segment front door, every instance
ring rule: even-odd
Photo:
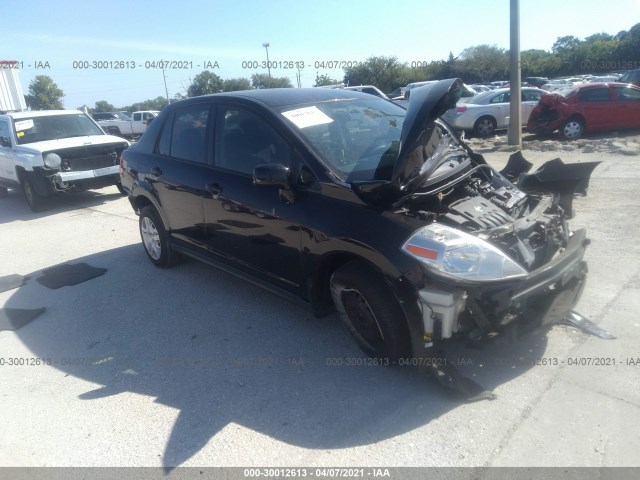
[[[246,271],[290,291],[298,293],[302,280],[300,276],[300,232],[297,223],[288,221],[299,204],[289,203],[281,196],[278,186],[254,186],[252,176],[253,168],[260,164],[274,163],[291,166],[292,148],[276,130],[261,116],[243,107],[218,107],[216,116],[215,151],[215,167],[206,178],[207,194],[204,199],[204,213],[208,246],[213,253],[220,255]]]

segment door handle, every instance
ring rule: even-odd
[[[150,173],[155,176],[161,176],[163,173],[162,169],[156,166],[156,167],[151,168]]]

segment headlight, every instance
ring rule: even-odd
[[[49,153],[45,155],[43,160],[46,167],[54,169],[60,167],[61,163],[61,158],[58,154],[54,153]]]
[[[493,281],[518,278],[526,275],[527,271],[497,248],[483,240],[459,230],[441,224],[431,224],[416,231],[402,246],[402,250],[428,267],[454,278],[475,281]]]

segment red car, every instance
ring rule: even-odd
[[[640,87],[623,83],[613,82],[609,83],[589,83],[576,86],[563,94],[551,93],[543,95],[538,104],[533,110],[528,120],[527,131],[538,134],[543,133],[550,133],[558,129],[563,137],[570,140],[577,139],[585,132],[623,129],[640,128]]]

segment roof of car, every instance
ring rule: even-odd
[[[27,118],[32,118],[36,117],[56,115],[74,114],[83,113],[77,110],[43,110],[39,111],[32,111],[14,112],[10,112],[6,114],[14,119]]]
[[[259,101],[270,107],[277,107],[289,105],[338,100],[361,98],[372,99],[371,95],[356,91],[351,90],[328,88],[275,88],[273,89],[259,89],[228,92],[203,96],[214,98],[244,98]],[[199,97],[181,101],[182,102],[196,102]]]
[[[610,86],[619,87],[627,87],[631,88],[635,86],[629,83],[619,82],[591,82],[587,83],[575,85],[573,90],[578,90],[595,88],[602,87]],[[637,88],[639,87],[634,87]]]

